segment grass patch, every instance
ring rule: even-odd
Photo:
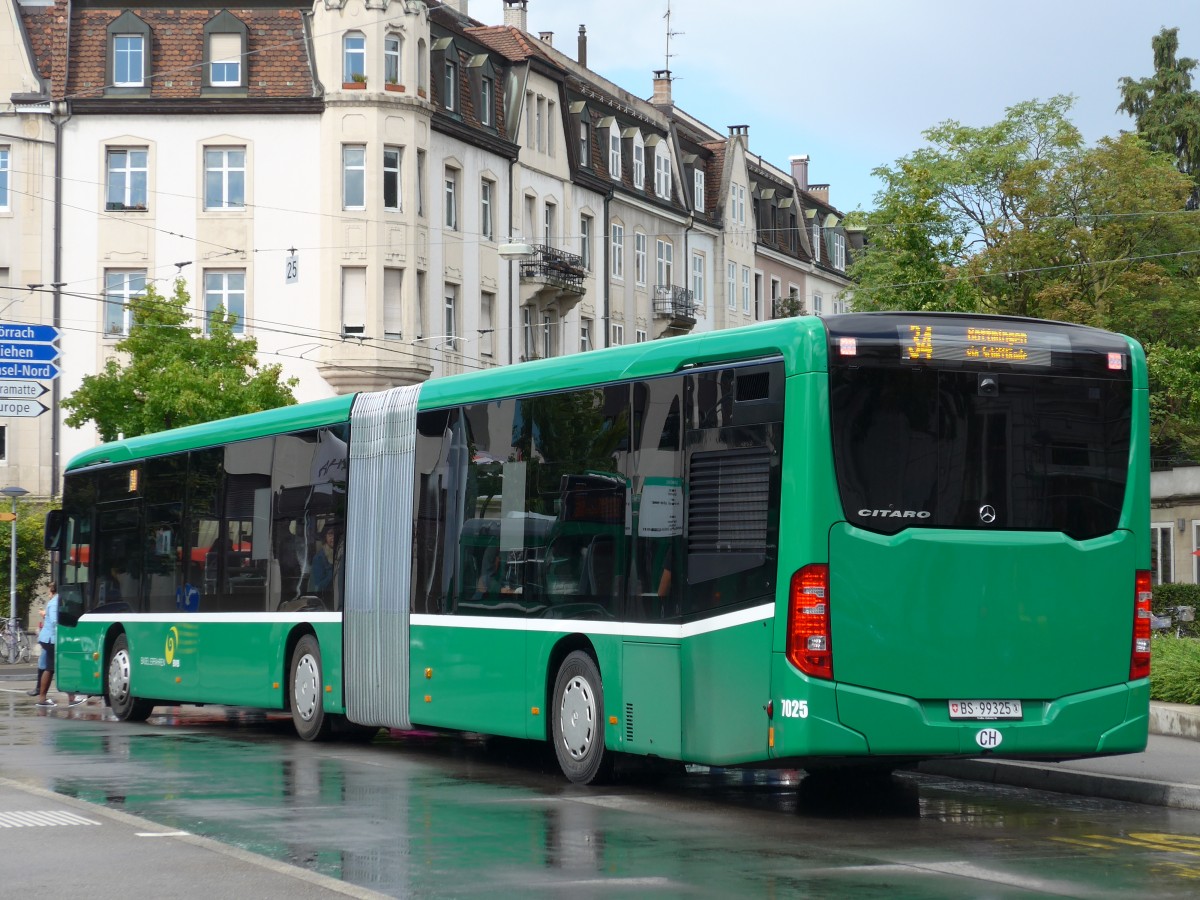
[[[1150,688],[1151,699],[1163,702],[1200,705],[1200,640],[1163,634],[1154,636],[1151,645],[1151,665]]]

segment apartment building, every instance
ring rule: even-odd
[[[44,496],[57,491],[64,462],[97,439],[93,430],[63,427],[57,402],[104,365],[129,327],[128,300],[152,285],[165,294],[182,278],[198,329],[218,307],[237,313],[240,331],[257,339],[261,358],[299,379],[298,400],[414,383],[445,374],[736,325],[797,311],[831,313],[845,287],[845,234],[825,187],[807,183],[807,164],[782,170],[752,154],[748,125],[713,128],[674,106],[670,71],[655,72],[646,97],[610,82],[587,68],[585,29],[571,57],[548,35],[529,32],[529,0],[505,0],[505,23],[492,26],[469,18],[466,0],[262,0],[244,8],[180,6],[152,0],[126,7],[115,0],[7,0],[0,40],[10,51],[0,69],[0,116],[0,237],[0,320],[58,327],[60,376],[45,381],[45,416],[0,419],[7,480]]]

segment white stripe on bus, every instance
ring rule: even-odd
[[[578,632],[601,635],[682,639],[773,618],[775,611],[773,603],[758,606],[684,624],[658,624],[596,620],[413,614],[409,620],[413,626],[432,627],[569,633]],[[337,612],[241,612],[209,613],[87,614],[80,622],[128,623],[262,624],[314,622],[340,624],[343,615]]]

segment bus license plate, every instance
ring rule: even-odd
[[[1022,706],[1020,700],[950,700],[948,703],[950,719],[1022,719]]]

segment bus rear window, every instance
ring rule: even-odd
[[[915,345],[931,351],[916,360],[910,353],[914,344],[894,324],[855,335],[831,326],[830,364],[831,424],[838,485],[847,520],[869,530],[891,534],[910,527],[1058,531],[1080,540],[1111,533],[1117,526],[1124,496],[1130,449],[1131,385],[1127,349],[1119,337],[1081,328],[1082,341],[1066,326],[1039,327],[1020,321],[995,320],[997,338],[978,355],[963,341]],[[923,317],[936,327],[917,334],[966,336],[963,319]]]

